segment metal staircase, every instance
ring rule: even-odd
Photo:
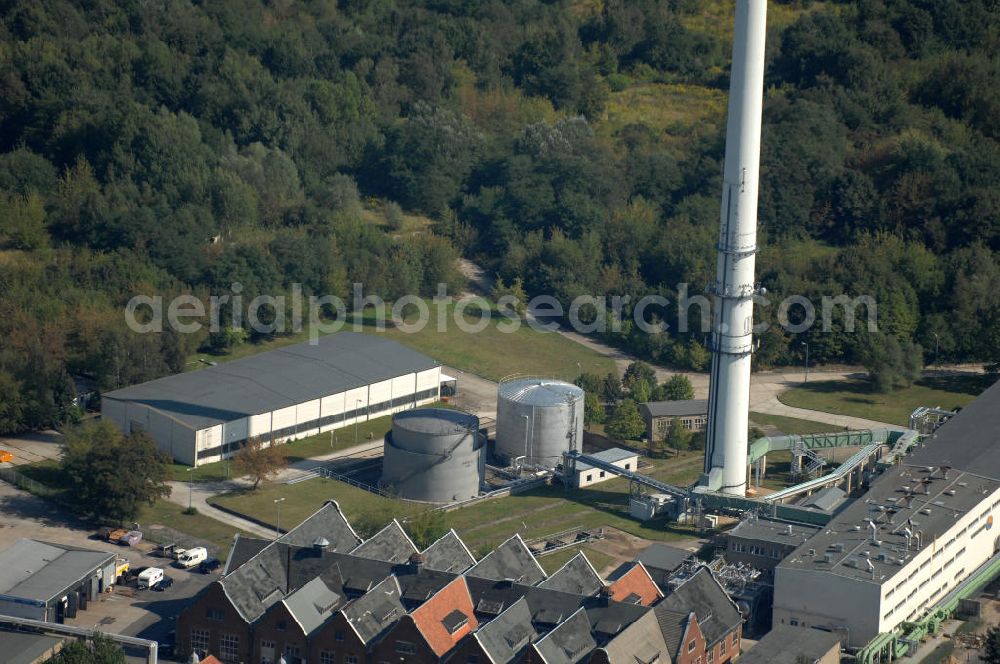
[[[813,449],[808,447],[801,441],[795,441],[791,447],[792,458],[791,467],[791,474],[793,478],[800,479],[812,479],[818,476],[827,464],[827,459]]]

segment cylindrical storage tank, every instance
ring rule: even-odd
[[[400,412],[394,415],[392,429],[385,439],[381,486],[394,492],[404,499],[430,502],[445,503],[477,497],[484,479],[485,467],[485,441],[479,433],[479,419],[475,416],[461,411],[437,408],[425,408]]]
[[[552,468],[561,463],[563,453],[572,448],[582,451],[584,424],[584,391],[577,386],[563,381],[538,378],[516,378],[501,382],[498,388],[497,421],[495,453],[512,465],[517,457],[525,457],[524,464]]]

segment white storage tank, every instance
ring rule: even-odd
[[[531,377],[506,379],[498,386],[497,425],[495,453],[510,464],[520,457],[524,457],[523,465],[553,468],[562,462],[562,453],[572,448],[582,451],[584,424],[584,391],[576,385],[558,380]]]
[[[440,503],[469,499],[478,495],[484,479],[485,467],[485,440],[479,433],[479,421],[476,416],[462,411],[438,408],[422,408],[394,414],[392,430],[385,439],[381,486],[394,492],[403,499]]]

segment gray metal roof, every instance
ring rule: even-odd
[[[586,612],[582,607],[534,644],[535,648],[547,664],[574,664],[581,661],[596,648],[597,644],[591,633],[591,624]]]
[[[315,344],[307,342],[273,350],[196,371],[177,374],[107,393],[103,398],[149,405],[196,430],[217,424],[298,404],[406,374],[435,368],[439,363],[418,352],[386,338],[371,334],[342,332],[318,338]]]
[[[678,568],[687,560],[693,557],[694,553],[686,550],[660,543],[654,543],[643,550],[636,558],[641,563],[652,573],[653,569],[672,572]]]
[[[494,618],[482,624],[474,633],[473,638],[477,640],[484,651],[488,653],[493,664],[506,664],[512,661],[537,638],[538,634],[531,622],[532,615],[526,600],[523,596]]]
[[[616,447],[593,453],[588,453],[588,456],[609,463],[615,463],[638,457],[638,453],[634,451]],[[576,466],[577,472],[592,469],[592,466],[583,461],[577,461]]]
[[[639,404],[639,408],[643,409],[653,417],[677,417],[693,415],[707,415],[708,401],[705,399],[694,399],[692,400],[682,400],[668,401],[646,402]]]
[[[362,641],[367,645],[398,620],[401,616],[406,614],[406,610],[402,604],[400,587],[395,576],[389,576],[375,586],[364,595],[345,606],[343,610],[344,615],[355,630]]]
[[[979,475],[1000,480],[1000,432],[1000,382],[997,382],[943,425],[921,446],[916,447],[904,462],[913,465],[934,466],[947,465]]]
[[[442,537],[430,545],[422,552],[425,562],[425,567],[429,569],[455,573],[462,573],[477,563],[475,558],[453,528]]]
[[[499,397],[510,401],[524,403],[539,407],[546,407],[561,406],[567,403],[574,403],[585,397],[582,389],[576,385],[559,380],[538,378],[520,378],[503,382],[499,385],[498,390]]]
[[[846,492],[842,489],[835,486],[831,486],[820,490],[798,503],[800,505],[806,507],[812,507],[827,512],[831,512],[847,498]]]
[[[763,518],[751,518],[740,522],[726,534],[730,537],[786,545],[794,547],[798,546],[819,532],[820,528],[811,525],[795,524]]]
[[[477,416],[459,410],[444,408],[420,408],[418,409],[399,412],[393,416],[393,427],[419,433],[435,435],[444,435],[464,433],[470,430],[479,430],[479,420]]]
[[[546,579],[537,585],[540,587],[583,595],[595,595],[604,585],[603,581],[583,552],[581,551]]]
[[[354,555],[387,562],[398,563],[406,562],[410,557],[418,551],[397,520],[394,520],[377,533],[350,552]]]
[[[707,567],[701,567],[654,608],[655,611],[671,611],[685,615],[692,612],[697,616],[699,626],[709,646],[713,645],[730,632],[741,628],[743,618],[738,609]]]
[[[810,663],[816,662],[839,644],[841,638],[833,633],[812,628],[777,625],[748,650],[744,650],[739,660],[741,664],[798,664],[804,660]]]
[[[534,585],[546,578],[546,575],[524,542],[519,535],[514,535],[484,557],[466,573],[467,575],[496,580],[512,579],[517,582],[528,585]]]
[[[332,615],[342,602],[342,597],[326,585],[320,577],[316,577],[288,596],[283,601],[289,612],[300,625],[305,635],[309,635],[318,628]]]
[[[27,539],[20,539],[0,553],[0,595],[43,602],[47,602],[63,592],[70,586],[93,574],[96,570],[113,561],[115,556],[111,553],[81,549]]]
[[[10,631],[3,629],[0,632],[0,650],[3,654],[5,664],[34,664],[39,661],[54,648],[62,643],[64,639],[60,637],[49,636],[42,634]]]

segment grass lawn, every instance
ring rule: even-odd
[[[860,417],[904,426],[908,424],[910,414],[917,406],[928,406],[949,409],[965,406],[996,380],[996,376],[982,375],[964,375],[960,376],[931,377],[922,379],[909,388],[903,388],[887,394],[874,393],[865,380],[833,381],[818,381],[787,390],[779,395],[779,400],[790,406]]]
[[[576,556],[578,552],[582,551],[591,563],[595,570],[600,574],[602,570],[613,562],[614,558],[606,554],[596,550],[588,546],[585,545],[581,546],[575,546],[547,555],[538,558],[539,563],[546,573],[551,575],[571,559]]]
[[[753,412],[749,414],[752,426],[763,428],[768,427],[773,427],[782,433],[791,435],[798,434],[820,433],[829,432],[837,428],[829,424],[797,418]]]
[[[161,498],[153,506],[145,505],[141,507],[137,520],[146,538],[152,541],[158,541],[155,535],[155,530],[148,526],[162,525],[213,544],[216,548],[217,554],[223,559],[228,551],[233,535],[238,531],[234,527],[201,514],[188,515],[183,513],[184,507]],[[71,506],[71,500],[62,494],[58,488],[68,485],[56,461],[50,460],[17,467],[18,472],[48,487],[56,489],[56,493],[49,497],[54,501],[61,504]],[[250,534],[240,531],[244,535]]]
[[[519,533],[527,539],[547,535],[570,527],[593,528],[612,526],[639,537],[665,541],[691,536],[693,531],[667,524],[663,521],[641,523],[628,516],[628,482],[622,479],[615,479],[581,490],[567,490],[560,485],[541,487],[524,493],[483,502],[446,513],[445,524],[455,529],[478,556],[484,554],[514,534]],[[370,528],[379,526],[371,520],[385,522],[393,516],[403,518],[414,515],[424,508],[418,504],[378,496],[334,480],[316,479],[292,485],[277,484],[267,485],[255,491],[234,492],[215,497],[213,503],[270,523],[277,518],[276,498],[284,498],[281,507],[281,523],[287,526],[296,524],[320,507],[328,499],[336,500],[347,517]],[[701,470],[701,452],[688,452],[677,458],[657,460],[649,473],[671,482],[687,483],[696,479]]]

